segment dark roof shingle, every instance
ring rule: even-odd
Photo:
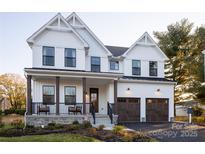
[[[114,46],[110,46],[106,45],[105,47],[112,53],[112,55],[116,57],[119,56],[123,55],[129,48],[127,47],[122,47]]]
[[[144,80],[153,81],[158,81],[171,82],[175,82],[175,81],[164,78],[160,78],[148,77],[140,77],[126,76],[121,77],[124,79],[140,80]]]

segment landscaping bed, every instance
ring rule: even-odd
[[[192,116],[192,123],[199,125],[205,125],[205,116]],[[188,122],[188,116],[176,116],[175,119],[175,121],[180,122]]]
[[[87,137],[94,138],[101,141],[112,142],[145,142],[156,141],[152,138],[144,135],[144,134],[133,131],[129,131],[127,130],[122,126],[115,126],[113,130],[104,130],[104,126],[102,125],[97,128],[93,128],[89,122],[85,122],[82,124],[77,123],[79,122],[74,122],[73,124],[63,125],[52,123],[51,123],[47,126],[45,126],[45,128],[38,127],[28,126],[25,128],[22,127],[24,126],[20,123],[16,123],[12,125],[9,127],[5,125],[0,128],[0,141],[6,141],[6,138],[10,137],[19,137],[19,141],[23,139],[28,140],[32,140],[32,136],[34,137],[34,141],[35,141],[35,137],[41,135],[44,139],[45,135],[50,135],[54,134],[58,135],[62,134],[73,135],[79,135],[83,137]],[[17,142],[17,138],[13,139]],[[45,142],[47,141],[46,139]]]

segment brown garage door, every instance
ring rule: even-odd
[[[115,110],[118,116],[118,121],[119,123],[128,122],[139,122],[140,120],[140,99],[138,98],[118,98],[118,101],[115,107],[116,107]]]
[[[146,99],[146,121],[149,122],[168,122],[168,106],[169,102],[168,104],[169,99],[153,98],[150,98]]]

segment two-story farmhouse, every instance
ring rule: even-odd
[[[76,120],[80,122],[84,120],[89,120],[94,124],[112,124],[127,122],[168,122],[173,121],[174,113],[174,82],[164,78],[164,62],[168,59],[146,31],[131,47],[105,46],[81,19],[76,13],[70,14],[66,19],[59,13],[49,21],[31,36],[27,41],[32,50],[32,68],[25,68],[25,72],[27,79],[27,104],[26,123],[30,125],[45,125],[51,122],[62,123],[70,123]]]

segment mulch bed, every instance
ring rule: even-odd
[[[149,137],[141,134],[137,134],[132,132],[114,133],[113,131],[93,128],[92,127],[86,128],[81,127],[83,126],[77,125],[68,125],[66,126],[62,126],[62,128],[49,127],[43,128],[37,127],[39,128],[28,128],[24,129],[20,128],[14,128],[2,130],[0,130],[0,136],[3,137],[15,137],[31,135],[41,135],[57,133],[65,133],[78,134],[89,137],[93,137],[99,140],[109,142],[122,142],[126,141],[139,142],[147,142],[151,141],[152,138]]]

